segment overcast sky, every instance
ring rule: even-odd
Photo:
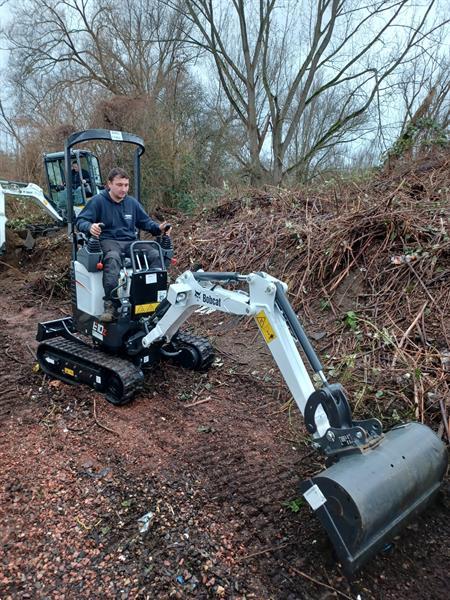
[[[0,6],[0,28],[2,28],[7,22],[10,14],[8,6],[9,2],[7,2],[5,6]],[[7,52],[2,45],[1,47],[0,45],[0,64],[2,65],[6,62],[7,56]],[[0,0],[0,4],[2,4],[2,0]]]

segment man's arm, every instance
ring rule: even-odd
[[[157,236],[162,235],[163,231],[160,227],[160,225],[151,219],[147,214],[138,201],[136,201],[136,226],[140,229],[145,231],[149,231],[152,235]]]
[[[79,231],[85,233],[92,233],[94,236],[99,234],[91,231],[91,227],[99,222],[100,217],[97,210],[97,203],[94,199],[87,203],[80,213],[76,221],[76,226]]]
[[[82,182],[90,185],[91,184],[91,180],[89,172],[85,170],[82,170],[81,174]]]

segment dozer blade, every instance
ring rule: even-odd
[[[386,544],[411,519],[425,508],[438,491],[446,470],[448,460],[447,451],[443,443],[427,426],[417,423],[411,423],[394,428],[386,433],[378,446],[363,453],[345,455],[336,463],[300,486],[301,492],[315,511],[331,540],[345,573],[350,575]]]

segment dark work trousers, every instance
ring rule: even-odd
[[[117,300],[117,290],[119,274],[122,267],[123,260],[123,256],[130,257],[129,252],[132,241],[120,241],[108,239],[104,240],[100,240],[101,246],[103,253],[103,276],[104,300]],[[161,263],[159,253],[153,245],[149,244],[147,252],[150,268],[161,267]]]

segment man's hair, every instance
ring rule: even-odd
[[[127,172],[123,169],[119,167],[116,167],[111,170],[108,174],[107,180],[111,182],[116,178],[127,179],[129,180],[130,178]]]

